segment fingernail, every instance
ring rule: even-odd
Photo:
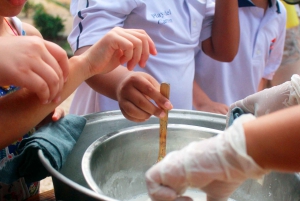
[[[58,97],[53,100],[54,103],[59,103],[60,99],[61,101],[61,96]]]
[[[165,116],[165,112],[163,111],[159,114],[159,118],[163,118]]]
[[[41,103],[43,104],[48,104],[49,102],[49,100],[46,100]]]
[[[58,115],[54,114],[52,117],[53,122],[54,121],[58,120]]]
[[[173,106],[170,102],[166,102],[164,105],[164,107],[168,109],[172,109],[173,107]]]

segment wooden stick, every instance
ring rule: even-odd
[[[168,115],[168,110],[164,109],[166,110],[164,110],[166,114],[165,117],[161,118],[160,121],[160,131],[159,136],[160,134],[159,143],[159,151],[158,158],[157,162],[158,162],[164,158],[166,154],[166,143],[167,133]],[[160,87],[160,91],[162,95],[169,99],[170,91],[170,85],[167,83],[162,83]]]

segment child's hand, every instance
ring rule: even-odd
[[[222,114],[226,115],[228,111],[228,107],[229,108],[227,105],[217,102],[215,102],[211,100],[207,101],[206,102],[201,104],[202,105],[196,105],[194,106],[196,110],[208,112]]]
[[[39,123],[36,127],[37,130],[39,128],[46,124],[51,123],[49,122],[55,121],[53,122],[57,121],[65,116],[65,111],[60,107],[56,107],[54,111],[52,112]]]
[[[56,107],[53,113],[52,114],[52,121],[57,121],[65,116],[65,113],[64,109],[60,107]]]
[[[53,101],[59,101],[59,94],[62,89],[64,82],[67,78],[69,69],[68,62],[68,58],[66,52],[56,44],[44,40],[35,36],[21,36],[23,37],[3,38],[0,39],[2,47],[0,51],[1,58],[0,61],[0,67],[1,71],[0,76],[0,85],[13,85],[27,89],[36,93],[42,103],[47,103]]]
[[[142,67],[144,67],[148,58],[150,54],[155,55],[156,51],[154,43],[145,31],[136,29],[125,29],[118,27],[116,27],[109,32],[99,41],[91,47],[83,54],[84,62],[88,63],[90,72],[94,75],[99,73],[103,74],[111,71],[118,66],[127,62],[127,67],[130,71],[138,64]]]
[[[165,115],[163,108],[169,110],[173,108],[171,102],[160,93],[160,84],[152,77],[148,74],[140,72],[132,72],[119,82],[117,93],[117,101],[118,99],[120,109],[126,118],[132,121],[138,122],[142,122],[150,118],[151,115],[155,115],[156,117],[161,118]],[[153,100],[156,104],[156,105],[150,101]]]

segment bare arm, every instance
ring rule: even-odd
[[[92,88],[99,93],[104,95],[112,99],[117,100],[116,89],[118,84],[118,80],[120,80],[124,77],[132,73],[133,72],[126,70],[128,69],[124,67],[120,65],[120,66],[116,68],[116,69],[109,73],[103,74],[98,74],[86,80],[87,84]],[[78,49],[75,53],[76,56],[80,55],[87,51],[91,46],[85,46],[85,47]]]
[[[238,1],[224,0],[226,1],[220,0],[216,0],[215,12],[214,19],[212,27],[211,37],[206,40],[202,42],[202,48],[205,54],[216,60],[220,61],[229,62],[233,60],[238,50],[240,34],[240,29],[238,11]]]
[[[105,74],[98,74],[85,81],[91,88],[97,92],[117,101],[118,101],[120,109],[123,115],[128,119],[132,121],[138,122],[142,122],[148,119],[153,115],[160,118],[165,115],[163,108],[170,110],[173,107],[169,100],[162,95],[159,90],[160,83],[159,83],[150,75],[145,73],[128,71],[128,69],[120,65],[117,68],[110,72]],[[88,50],[90,47],[84,47],[76,51],[75,55],[79,55]],[[157,105],[153,104],[149,99],[154,100]]]
[[[300,126],[299,122],[300,118],[300,106],[294,106],[292,107],[275,112],[268,115],[262,116],[252,121],[243,124],[246,138],[246,142],[247,152],[260,166],[266,169],[270,169],[279,171],[298,172],[300,171],[300,161],[298,160],[300,157],[300,151],[299,147],[300,141]]]
[[[69,78],[62,88],[61,99],[55,103],[41,104],[36,95],[25,88],[19,90],[15,92],[0,98],[0,127],[1,131],[0,135],[1,139],[0,144],[0,149],[5,147],[17,139],[21,137],[33,127],[35,126],[51,112],[64,100],[85,80],[96,74],[109,72],[124,62],[132,62],[133,67],[138,63],[146,62],[142,57],[148,57],[150,53],[155,53],[155,47],[153,42],[148,36],[137,34],[134,30],[133,32],[119,28],[115,28],[104,36],[104,37],[83,54],[79,56],[72,57],[69,61]],[[136,37],[141,40],[136,44]]]
[[[83,80],[84,78],[81,73],[81,69],[78,64],[70,67],[70,79],[65,84],[62,91],[61,96],[61,101],[56,103],[42,104],[39,100],[37,96],[33,93],[24,88],[0,98],[0,123],[1,134],[0,149],[1,149],[7,146],[17,139],[21,137],[32,128],[38,124],[42,120],[50,113],[64,100],[70,95]],[[77,58],[75,57],[70,60],[70,65],[75,64]]]
[[[262,78],[259,84],[258,89],[257,91],[261,91],[265,89],[267,85],[268,80],[264,78]]]

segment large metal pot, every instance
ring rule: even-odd
[[[123,116],[120,111],[110,111],[108,112],[96,113],[85,116],[87,123],[84,130],[60,171],[57,171],[52,167],[44,156],[42,152],[39,152],[39,156],[42,163],[52,176],[54,186],[55,194],[57,200],[86,201],[97,201],[101,200],[112,201],[117,201],[114,198],[106,195],[95,192],[86,182],[81,169],[81,164],[83,156],[88,147],[103,136],[109,136],[108,134],[118,133],[120,131],[128,129],[131,127],[153,124],[158,125],[159,123],[158,119],[152,116],[147,122],[141,123],[136,123],[126,120]],[[267,200],[259,198],[266,196],[272,200],[281,201],[300,201],[300,180],[298,174],[285,174],[273,173],[264,179],[264,183],[250,180],[245,182],[245,183],[233,196],[243,197],[246,199],[238,199],[238,201],[247,200],[251,200],[252,195],[257,194],[260,196],[254,196],[255,201]],[[182,110],[173,110],[169,112],[169,125],[178,124],[190,125],[195,126],[222,131],[225,127],[225,116],[203,112]],[[262,193],[263,189],[268,189],[267,193]]]
[[[152,165],[156,163],[158,157],[159,139],[159,127],[157,124],[151,125],[144,125],[132,127],[103,136],[94,142],[86,151],[82,160],[82,167],[83,173],[90,187],[97,192],[119,200],[128,200],[141,194],[146,193],[145,179],[144,177],[145,173]],[[167,152],[180,149],[185,146],[190,142],[209,138],[222,132],[218,130],[195,126],[179,124],[168,124],[167,147]]]
[[[145,176],[145,172],[156,162],[158,155],[158,147],[159,141],[158,137],[159,129],[158,125],[143,125],[125,129],[111,133],[100,138],[90,145],[83,156],[82,163],[82,167],[83,173],[87,182],[94,191],[100,194],[119,200],[130,200],[133,198],[146,193]],[[291,175],[287,175],[281,174],[273,173],[260,180],[248,180],[233,194],[231,198],[238,201],[244,200],[259,201],[266,201],[279,200],[283,201],[290,200],[299,200],[299,188],[295,194],[290,190],[295,188],[292,185],[276,187],[276,192],[274,186],[287,182]],[[209,138],[218,134],[223,131],[195,126],[176,124],[168,124],[167,152],[180,149],[185,146],[190,142]],[[288,191],[292,194],[285,195]]]

